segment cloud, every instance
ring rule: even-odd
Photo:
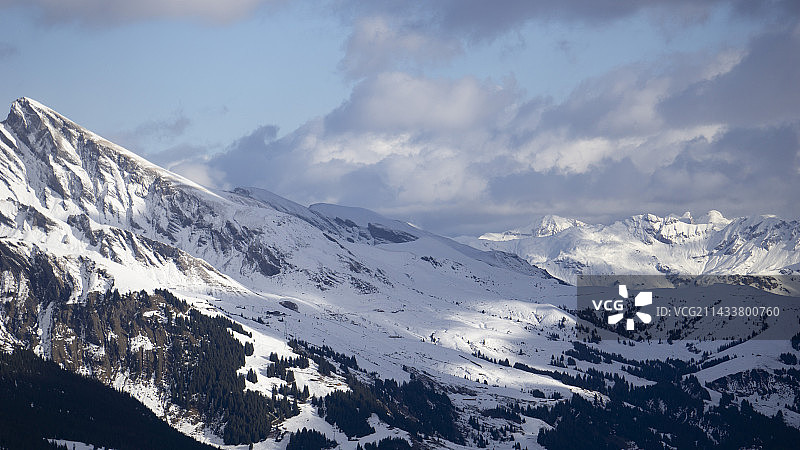
[[[729,216],[776,214],[796,218],[800,212],[792,199],[800,184],[800,178],[796,172],[799,162],[797,156],[800,127],[791,127],[746,129],[722,134],[713,142],[700,139],[683,143],[683,150],[669,163],[651,171],[626,158],[610,162],[585,173],[564,173],[525,171],[492,178],[488,187],[488,199],[469,212],[474,222],[439,221],[438,225],[451,230],[453,234],[481,232],[483,222],[497,221],[498,209],[508,223],[528,224],[534,216],[553,214],[605,222],[619,219],[629,215],[649,212],[663,215],[688,211],[698,215],[717,208]],[[763,155],[758,148],[769,147],[771,155]],[[508,229],[507,224],[492,231]],[[746,144],[739,141],[746,134]],[[759,141],[760,147],[751,147]]]
[[[676,56],[668,63],[632,64],[584,82],[560,103],[542,97],[528,98],[512,79],[502,83],[470,77],[434,78],[394,71],[369,75],[356,84],[349,98],[334,110],[277,140],[274,127],[261,128],[207,162],[227,184],[261,186],[305,204],[322,201],[364,206],[451,234],[486,231],[486,223],[528,222],[533,215],[553,213],[601,221],[642,212],[666,213],[718,209],[730,215],[774,212],[794,217],[800,212],[792,194],[800,187],[800,105],[790,79],[796,80],[797,37],[793,28],[756,37],[747,48]],[[775,100],[774,104],[751,97],[749,89]],[[782,91],[792,102],[777,101]],[[743,99],[723,101],[738,93]],[[702,108],[704,102],[723,105]],[[771,80],[771,86],[753,86]]]
[[[171,171],[178,174],[203,186],[218,189],[230,189],[230,186],[220,180],[225,176],[222,172],[208,165],[205,160],[196,161],[192,160],[188,160],[169,165]]]
[[[335,0],[330,3],[330,10],[341,18],[344,24],[353,30],[344,46],[345,53],[339,67],[348,78],[357,79],[386,71],[417,71],[426,67],[446,65],[458,56],[470,52],[473,46],[488,43],[511,36],[504,46],[518,48],[526,45],[521,30],[530,23],[549,24],[555,22],[569,26],[579,33],[587,29],[608,27],[619,21],[642,15],[669,40],[690,27],[705,23],[717,12],[722,11],[736,19],[781,25],[794,22],[800,15],[800,3],[793,0],[771,0],[760,2],[745,0],[712,0],[701,2],[694,0],[656,0],[647,2],[631,0],[564,0],[556,2],[542,2],[526,0],[509,0],[499,4],[482,0],[446,0],[424,3],[389,0],[369,1]],[[570,57],[570,42],[562,39],[556,46]]]
[[[100,26],[151,19],[194,19],[214,23],[228,23],[243,18],[263,5],[281,3],[277,0],[231,0],[223,2],[211,0],[139,0],[135,1],[119,0],[0,0],[0,7],[21,7],[33,9],[48,23],[79,22]]]
[[[584,25],[601,26],[646,11],[661,9],[669,10],[669,17],[687,17],[680,23],[696,23],[699,17],[705,17],[715,5],[711,2],[699,6],[694,2],[656,2],[577,0],[568,0],[556,2],[538,2],[526,0],[510,0],[499,4],[478,0],[447,0],[427,3],[423,6],[414,2],[383,1],[357,2],[344,0],[332,2],[332,8],[352,30],[344,47],[345,53],[339,65],[346,77],[357,79],[387,71],[407,71],[445,64],[468,51],[470,46],[491,41],[518,31],[526,24],[534,21],[545,22],[556,20]],[[524,39],[518,33],[513,47],[525,46]],[[561,51],[569,51],[568,42],[561,41]]]
[[[418,29],[426,29],[441,36],[462,38],[471,42],[491,40],[516,29],[533,20],[546,21],[555,20],[602,26],[614,21],[630,17],[644,11],[668,10],[672,17],[684,18],[686,23],[694,23],[723,1],[698,2],[690,0],[664,0],[647,2],[610,0],[564,0],[557,2],[537,2],[525,0],[509,0],[500,4],[478,0],[446,0],[426,4],[424,8],[412,2],[388,1],[363,2],[343,1],[333,3],[342,15],[349,18],[374,15],[403,18],[403,22]],[[743,14],[764,14],[762,9],[739,8]],[[792,7],[787,1],[787,9]]]
[[[520,92],[513,81],[500,85],[489,82],[483,82],[471,77],[465,77],[454,81],[445,79],[438,80],[414,76],[405,73],[394,72],[380,74],[356,85],[348,101],[325,118],[326,126],[334,132],[356,131],[401,132],[421,132],[435,130],[466,130],[503,116],[506,109],[513,105]]]
[[[169,139],[182,135],[191,122],[184,114],[178,113],[174,118],[162,120],[146,122],[138,126],[134,131],[135,134],[149,136],[162,140]]]
[[[205,147],[186,144],[180,144],[158,152],[151,152],[147,153],[147,158],[152,162],[170,170],[177,164],[188,161],[200,161],[208,159],[209,149]]]
[[[184,115],[182,111],[177,111],[172,117],[164,119],[152,120],[143,123],[130,130],[122,131],[111,135],[112,140],[135,152],[149,156],[153,155],[152,144],[161,144],[173,142],[177,138],[183,135],[192,123],[190,119]]]
[[[677,29],[706,21],[714,10],[721,7],[728,8],[737,16],[751,19],[783,22],[795,20],[800,14],[800,6],[795,0],[771,0],[760,2],[748,0],[712,0],[701,2],[694,0],[654,0],[650,1],[622,0],[563,0],[556,2],[541,2],[526,0],[508,0],[500,4],[479,0],[446,0],[425,3],[424,7],[415,2],[389,0],[365,2],[349,0],[333,1],[333,10],[351,24],[364,17],[380,17],[389,22],[393,33],[410,32],[434,36],[446,42],[459,41],[470,43],[490,41],[512,32],[533,21],[570,23],[582,26],[607,26],[611,23],[641,14],[647,14],[659,27]]]
[[[215,149],[212,147],[182,143],[158,152],[150,152],[145,155],[149,161],[171,171],[187,178],[206,187],[222,189],[228,189],[232,186],[225,182],[225,174],[218,168],[213,167],[208,164]]]
[[[797,85],[800,78],[800,25],[788,32],[774,32],[758,37],[742,60],[730,70],[712,78],[694,83],[681,92],[674,95],[660,105],[660,113],[675,126],[690,123],[725,123],[729,125],[744,126],[757,124],[771,125],[800,120],[800,90]]]
[[[345,45],[345,55],[340,63],[340,68],[349,78],[359,78],[363,76],[379,73],[388,69],[409,68],[434,65],[447,61],[464,51],[459,40],[439,38],[428,33],[424,30],[398,24],[385,16],[370,16],[358,18]]]
[[[455,80],[430,79],[397,73],[380,75],[361,81],[346,102],[326,116],[309,122],[284,138],[274,141],[262,138],[259,130],[235,143],[229,151],[213,159],[210,163],[235,177],[239,183],[254,183],[284,193],[290,192],[293,199],[303,202],[331,201],[375,207],[379,202],[428,205],[465,200],[480,196],[487,182],[479,174],[482,170],[481,161],[496,158],[496,153],[491,151],[492,127],[501,127],[507,116],[513,116],[519,91],[513,83],[502,85],[467,77]]]

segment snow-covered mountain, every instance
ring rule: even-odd
[[[160,168],[86,130],[31,99],[21,99],[13,104],[8,118],[0,126],[2,158],[0,162],[0,211],[4,238],[21,240],[57,255],[92,255],[119,288],[135,287],[145,280],[124,280],[135,266],[137,272],[153,269],[153,276],[160,285],[203,292],[214,290],[243,293],[243,284],[260,289],[312,282],[324,291],[342,285],[370,291],[408,283],[381,272],[379,265],[363,263],[378,259],[375,244],[435,241],[455,258],[475,259],[499,269],[514,267],[522,277],[537,272],[508,256],[475,251],[470,248],[362,210],[317,204],[311,210],[259,189],[240,189],[230,192],[214,192]]]
[[[719,212],[712,210],[695,221],[691,215],[659,217],[651,214],[638,215],[609,225],[589,224],[573,219],[549,216],[527,228],[498,233],[488,233],[477,238],[461,237],[456,239],[480,249],[495,249],[516,254],[560,279],[574,283],[575,274],[734,274],[747,275],[794,274],[800,267],[800,222],[772,216],[746,217],[727,219]]]
[[[472,247],[364,209],[325,204],[306,207],[261,189],[243,187],[227,192],[211,190],[161,168],[83,128],[41,104],[22,97],[0,125],[0,345],[5,350],[23,347],[72,371],[91,376],[131,394],[175,428],[202,441],[221,445],[254,443],[256,448],[286,448],[285,433],[307,428],[319,430],[348,450],[392,436],[429,448],[460,448],[490,445],[500,448],[553,446],[573,422],[559,420],[580,410],[605,418],[610,399],[623,399],[628,406],[614,412],[620,420],[643,414],[658,422],[646,436],[622,434],[617,444],[640,445],[657,436],[674,447],[683,443],[668,427],[709,430],[708,442],[728,442],[730,427],[703,413],[703,408],[747,398],[759,412],[771,415],[785,403],[785,422],[800,427],[799,384],[778,358],[797,350],[789,341],[771,345],[751,340],[732,345],[707,340],[687,345],[616,340],[605,331],[590,343],[580,343],[579,332],[587,325],[567,310],[575,304],[575,289],[545,272],[565,279],[577,270],[678,270],[693,273],[736,267],[745,272],[790,270],[797,261],[797,224],[772,218],[726,220],[716,215],[697,225],[686,218],[639,216],[605,228],[552,216],[528,229],[514,231]],[[722,412],[755,420],[765,416],[739,409]],[[669,408],[651,407],[677,398],[684,403]],[[792,435],[782,423],[775,435]],[[45,436],[88,442],[85,437]]]
[[[498,319],[512,311],[525,319],[513,328],[552,326],[569,315],[545,303],[551,293],[562,304],[572,291],[514,255],[491,251],[481,251],[362,209],[320,204],[307,208],[263,190],[242,187],[231,192],[214,192],[165,170],[83,128],[34,100],[23,98],[15,102],[0,129],[0,238],[4,253],[1,291],[6,304],[16,306],[1,313],[0,330],[5,346],[23,345],[48,358],[53,356],[53,330],[70,305],[86,303],[92,292],[102,293],[116,288],[123,292],[165,288],[189,298],[199,309],[259,320],[247,324],[284,338],[287,334],[363,357],[362,365],[382,375],[401,379],[409,375],[401,370],[410,360],[434,372],[460,377],[467,373],[497,382],[497,373],[464,368],[460,357],[475,352],[477,337],[502,336],[509,330],[487,328],[487,314]],[[61,287],[45,296],[39,274],[45,270]],[[268,319],[276,309],[287,315],[280,330]],[[444,351],[424,341],[448,344],[447,356],[428,357]],[[90,362],[74,369],[92,373],[94,369]],[[287,352],[285,343],[268,349]]]

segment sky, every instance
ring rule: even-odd
[[[641,213],[702,215],[714,208],[728,217],[762,214],[798,218],[800,209],[800,1],[595,0],[521,1],[442,0],[433,2],[324,0],[316,2],[283,0],[0,0],[0,106],[23,96],[38,100],[87,128],[163,166],[214,189],[258,186],[305,205],[322,202],[364,207],[448,236],[474,235],[524,226],[549,213],[594,222],[608,222]]]

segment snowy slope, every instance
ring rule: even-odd
[[[475,249],[364,210],[325,205],[306,208],[256,188],[215,193],[160,168],[94,134],[31,99],[19,99],[0,128],[0,239],[14,258],[29,262],[39,253],[48,260],[74,302],[83,302],[91,291],[168,288],[181,293],[203,309],[211,308],[242,321],[267,343],[260,347],[259,362],[271,351],[286,352],[285,338],[294,336],[358,356],[363,366],[387,378],[408,379],[402,366],[409,365],[459,384],[487,381],[516,390],[550,386],[568,393],[569,388],[555,381],[471,362],[471,353],[481,347],[483,353],[538,352],[534,340],[525,337],[533,330],[541,334],[570,316],[547,303],[568,303],[572,290],[513,255]],[[42,303],[38,313],[25,327],[27,341],[22,342],[12,316],[2,319],[5,344],[26,344],[47,357],[54,304]],[[5,301],[21,305],[29,301],[25,289],[33,280],[7,268],[3,273]],[[153,399],[151,387],[120,383],[161,413],[169,409]],[[309,378],[312,391],[326,392],[326,381]],[[298,313],[278,305],[287,299],[298,305]],[[277,309],[287,315],[280,324],[268,313]],[[185,430],[219,443],[196,426]],[[247,319],[266,318],[264,325]]]
[[[31,347],[47,358],[51,351],[51,326],[61,304],[85,302],[89,292],[169,288],[208,314],[223,314],[243,324],[256,350],[242,369],[260,372],[259,381],[246,387],[268,394],[283,381],[265,376],[269,353],[292,356],[287,340],[294,337],[356,357],[364,371],[403,382],[414,372],[433,378],[461,411],[461,425],[468,430],[467,419],[501,403],[551,404],[557,400],[540,398],[533,393],[594,396],[594,392],[545,375],[510,367],[517,363],[536,370],[554,370],[550,360],[571,349],[577,319],[558,305],[574,306],[576,289],[549,275],[568,280],[573,273],[678,271],[688,273],[724,271],[734,266],[743,273],[777,270],[798,264],[798,224],[773,218],[727,220],[716,214],[701,224],[686,218],[639,216],[605,227],[552,216],[526,230],[517,230],[466,245],[364,209],[322,204],[306,207],[257,188],[238,188],[230,192],[214,192],[163,169],[81,127],[39,103],[23,98],[13,104],[8,118],[0,124],[0,302],[12,306],[0,311],[0,343]],[[205,424],[183,420],[153,384],[133,383],[121,373],[112,383],[128,391],[186,433],[215,444],[223,442]],[[631,359],[696,358],[694,348],[654,343],[627,345],[608,338],[595,346],[605,351],[625,354]],[[698,344],[708,357],[735,353],[742,358],[700,372],[709,382],[742,371],[741,361],[756,358],[749,342],[723,351],[716,342]],[[341,376],[321,376],[313,366],[297,372],[298,385],[319,396],[347,388]],[[330,433],[342,433],[321,419],[311,404],[302,404],[300,414],[277,426],[284,432],[312,426]],[[524,447],[537,448],[536,432],[550,425],[531,419],[513,434]],[[623,374],[621,362],[578,363],[560,370],[575,376],[591,368]],[[779,367],[778,356],[787,346],[759,349],[757,360],[766,368]],[[38,285],[36,267],[48,267],[59,289]],[[362,438],[362,444],[397,432],[371,418],[378,433]],[[255,448],[285,448],[286,442],[269,438]],[[652,382],[626,374],[635,386]],[[342,448],[355,448],[358,442],[339,439]],[[504,427],[502,419],[485,418],[486,423]],[[32,289],[48,295],[31,298]],[[142,339],[142,349],[157,345]],[[508,366],[486,360],[509,360]]]
[[[86,130],[33,100],[21,99],[13,104],[8,118],[0,125],[2,158],[0,201],[4,237],[45,242],[49,251],[67,254],[91,254],[94,248],[100,257],[126,265],[126,253],[146,266],[158,263],[157,258],[139,251],[142,246],[157,253],[180,249],[252,289],[283,288],[291,284],[314,285],[321,291],[344,285],[361,293],[407,284],[405,275],[381,270],[383,255],[393,252],[380,246],[420,241],[441,243],[438,248],[471,265],[510,268],[522,276],[510,289],[522,297],[529,281],[523,275],[536,276],[540,274],[515,258],[482,252],[363,210],[322,205],[308,209],[262,190],[248,189],[215,193],[156,166]],[[157,251],[150,248],[158,242],[167,247]]]

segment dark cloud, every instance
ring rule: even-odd
[[[291,167],[285,155],[281,155],[281,148],[273,143],[278,131],[278,127],[271,125],[264,125],[236,141],[226,152],[216,156],[211,161],[211,165],[228,176],[221,184],[231,184],[235,186],[260,185],[274,185],[282,175],[288,174],[297,169],[297,167]],[[291,141],[287,139],[284,146],[289,147]]]
[[[666,205],[673,204],[685,204],[684,210],[704,211],[710,209],[718,209],[730,215],[740,215],[774,213],[796,218],[800,212],[794,197],[800,186],[800,178],[798,157],[800,126],[795,125],[772,128],[734,128],[717,137],[713,142],[697,142],[687,145],[686,151],[680,154],[673,163],[654,172],[645,193],[649,197]]]
[[[707,152],[714,155],[719,155],[729,165],[721,170],[749,183],[756,181],[761,178],[767,178],[772,177],[776,180],[788,177],[797,176],[798,163],[797,159],[800,146],[798,139],[798,131],[800,131],[800,122],[773,127],[761,127],[757,128],[739,127],[732,128],[717,138]]]
[[[489,42],[505,37],[517,38],[514,46],[524,46],[524,38],[518,33],[526,24],[558,22],[581,27],[607,27],[618,21],[644,14],[668,38],[674,37],[688,27],[706,22],[713,13],[721,9],[730,10],[735,17],[775,24],[793,23],[800,15],[800,3],[795,0],[770,0],[759,2],[748,0],[712,0],[700,2],[693,0],[564,0],[553,2],[522,0],[508,0],[501,3],[478,0],[448,0],[421,3],[396,0],[363,1],[333,0],[329,9],[340,16],[352,31],[344,47],[346,52],[339,66],[348,77],[357,79],[384,71],[413,70],[423,66],[446,64],[456,56],[468,52],[471,45]],[[563,40],[557,44],[564,52],[569,52],[568,42]]]
[[[501,6],[495,3],[478,0],[467,0],[463,1],[445,1],[436,17],[442,29],[447,31],[466,35],[475,40],[492,39],[533,19],[562,19],[593,23],[604,23],[633,15],[650,5],[637,1],[595,0],[570,0],[555,2],[535,2],[520,0],[504,2]]]
[[[709,1],[700,3],[692,0],[661,0],[645,2],[634,0],[564,0],[556,2],[540,2],[525,0],[512,0],[496,3],[479,0],[447,0],[428,3],[423,8],[414,2],[390,0],[366,2],[341,1],[333,3],[340,14],[351,19],[362,16],[379,16],[401,18],[405,27],[423,28],[443,36],[465,38],[470,41],[491,40],[518,28],[532,20],[547,21],[551,20],[570,21],[601,26],[646,11],[665,9],[674,17],[684,17],[691,22],[695,22],[697,16],[703,16],[723,1]],[[758,12],[742,8],[742,12],[751,13]]]
[[[800,78],[800,26],[784,32],[773,32],[756,38],[743,60],[729,71],[707,80],[701,80],[662,102],[659,108],[664,117],[674,125],[713,123],[723,123],[739,126],[791,122],[800,119],[800,90],[797,85]]]
[[[726,133],[713,142],[698,140],[685,143],[685,148],[671,163],[650,171],[628,158],[609,163],[589,172],[578,174],[530,171],[494,178],[489,185],[490,204],[512,204],[520,211],[527,211],[530,217],[547,214],[557,214],[589,221],[606,222],[630,215],[648,212],[664,215],[692,211],[696,216],[714,208],[730,216],[761,214],[777,214],[796,218],[800,213],[794,197],[800,186],[798,151],[799,126],[763,129],[737,129]],[[522,224],[526,220],[523,216],[516,222]],[[517,214],[509,214],[511,220]]]
[[[734,11],[740,15],[749,17],[760,18],[773,18],[778,20],[791,22],[800,16],[800,2],[793,0],[773,0],[761,1],[737,0],[732,2]]]
[[[245,136],[237,141],[234,146],[238,148],[246,149],[249,151],[260,151],[266,148],[267,144],[275,140],[280,127],[273,125],[264,125],[259,127],[248,135]]]

